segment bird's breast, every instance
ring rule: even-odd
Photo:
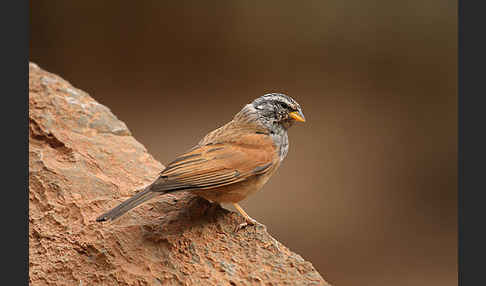
[[[282,131],[271,134],[272,139],[277,148],[277,151],[279,156],[280,162],[284,160],[288,153],[289,147],[289,142],[288,138],[287,131],[284,130]]]

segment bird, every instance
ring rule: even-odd
[[[249,225],[254,225],[258,222],[249,216],[239,204],[242,200],[261,189],[279,167],[287,155],[289,150],[288,129],[296,122],[306,122],[301,106],[291,97],[282,93],[269,93],[254,99],[251,103],[247,104],[226,124],[210,132],[199,141],[197,145],[177,157],[167,165],[153,182],[131,197],[112,209],[101,215],[95,220],[99,222],[114,220],[135,207],[157,196],[182,191],[189,191],[212,202],[232,204],[245,220],[235,228],[235,232]]]

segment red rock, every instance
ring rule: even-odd
[[[31,63],[29,69],[29,278],[30,285],[328,285],[310,263],[306,261],[270,236],[263,226],[251,227],[235,233],[234,228],[243,218],[203,199],[184,192],[159,197],[129,212],[114,222],[105,224],[94,222],[97,216],[133,194],[138,189],[151,182],[163,168],[131,134],[126,125],[115,117],[108,108],[100,104],[83,91],[73,87],[60,77],[45,71]]]

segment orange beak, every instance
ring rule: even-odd
[[[296,111],[289,113],[289,116],[295,120],[299,122],[305,122],[305,118],[302,112],[299,110],[300,111]]]

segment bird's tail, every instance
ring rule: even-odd
[[[96,219],[97,222],[105,221],[110,220],[114,220],[130,210],[143,203],[146,201],[151,199],[159,195],[163,194],[163,192],[155,192],[151,190],[151,186],[148,186],[147,188],[128,199],[109,211],[103,214]]]

